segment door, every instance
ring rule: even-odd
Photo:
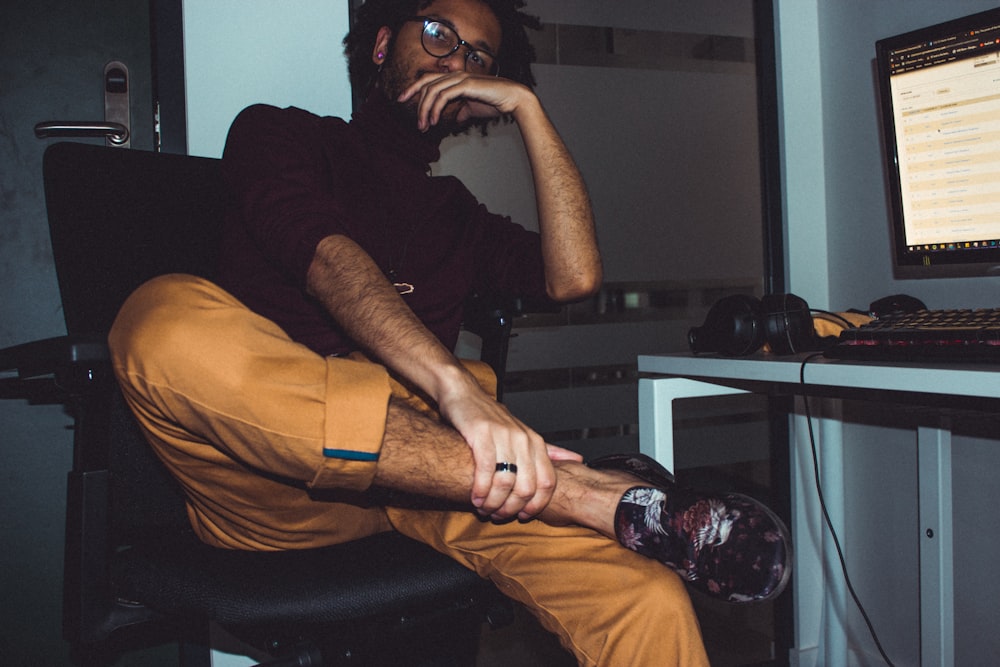
[[[30,2],[4,2],[0,12],[0,347],[65,333],[48,236],[41,171],[42,152],[54,139],[40,140],[34,136],[34,124],[47,120],[104,120],[103,80],[105,64],[116,59],[128,65],[130,77],[132,148],[152,149],[149,17],[148,3],[135,0],[34,0]],[[66,646],[61,637],[61,586],[65,480],[71,461],[70,421],[59,406],[30,406],[23,400],[0,400],[0,509],[4,518],[0,522],[0,588],[4,602],[0,611],[0,644],[5,665],[69,665]],[[100,144],[104,139],[79,139]]]

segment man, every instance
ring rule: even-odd
[[[109,338],[119,381],[151,444],[186,490],[191,521],[202,540],[221,547],[266,550],[316,547],[393,529],[429,544],[493,580],[502,591],[526,605],[583,665],[706,665],[694,611],[675,571],[704,592],[735,601],[767,599],[781,591],[788,579],[788,532],[764,506],[738,495],[712,499],[675,489],[667,472],[642,457],[613,457],[585,465],[575,453],[549,445],[493,399],[490,373],[452,355],[464,299],[475,290],[570,302],[595,293],[603,277],[589,201],[579,172],[531,88],[528,47],[520,0],[370,0],[358,10],[357,25],[345,41],[353,83],[372,92],[351,122],[257,105],[244,111],[231,128],[222,167],[233,196],[217,285],[188,276],[162,276],[139,289],[123,307]],[[456,179],[428,176],[442,137],[500,117],[511,119],[520,129],[534,178],[540,231],[537,235],[485,210]]]

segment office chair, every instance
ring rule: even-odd
[[[483,621],[502,623],[511,620],[513,608],[488,581],[422,544],[392,532],[322,549],[268,553],[216,549],[198,541],[188,523],[181,490],[145,442],[111,375],[105,338],[120,305],[139,284],[161,273],[184,272],[211,278],[226,201],[217,160],[60,142],[49,147],[44,158],[44,177],[52,246],[68,335],[0,350],[0,371],[18,371],[0,383],[18,383],[26,397],[64,402],[74,418],[74,464],[68,480],[66,529],[63,632],[79,665],[104,665],[125,649],[170,637],[181,641],[181,665],[209,664],[207,630],[211,621],[283,665],[352,664],[449,665],[473,664]],[[484,339],[484,357],[502,378],[511,323],[505,312],[480,301],[469,311],[476,321],[466,324]]]

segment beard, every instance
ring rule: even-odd
[[[416,128],[419,103],[419,94],[402,103],[396,101],[403,92],[414,81],[431,72],[419,70],[412,79],[405,70],[405,66],[392,56],[386,62],[380,76],[378,84],[392,104],[397,116],[412,127]],[[441,139],[466,132],[473,123],[471,121],[459,122],[457,117],[465,102],[461,100],[455,100],[446,105],[437,124],[430,127],[425,134],[431,137]]]

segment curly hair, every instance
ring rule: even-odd
[[[434,0],[367,0],[355,11],[353,27],[343,41],[348,62],[349,80],[356,94],[363,100],[377,80],[379,67],[372,62],[371,51],[381,27],[386,26],[391,30],[394,39],[405,20],[417,14],[432,4]],[[497,63],[502,76],[534,89],[535,81],[530,65],[535,59],[535,51],[528,38],[527,29],[539,30],[541,26],[539,19],[520,10],[525,6],[524,0],[477,0],[485,3],[498,19],[502,32]]]

